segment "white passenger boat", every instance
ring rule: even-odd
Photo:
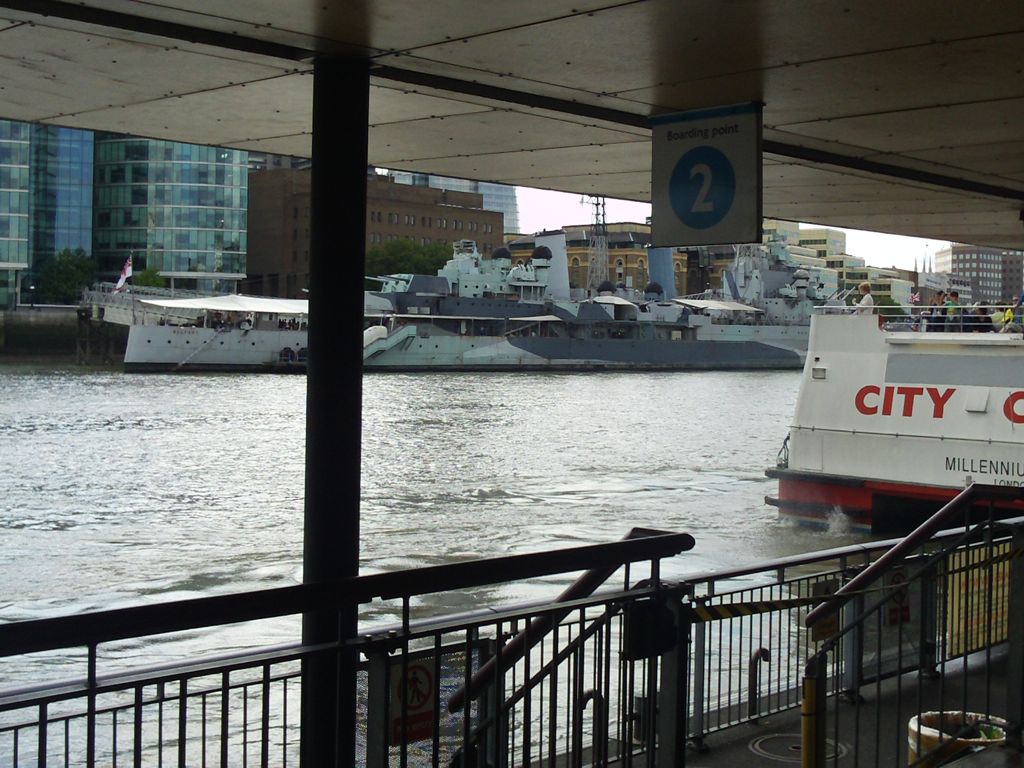
[[[878,532],[913,527],[972,482],[1020,487],[1024,481],[1024,355],[1022,333],[935,333],[882,330],[875,316],[825,314],[813,317],[807,360],[803,370],[795,414],[776,468],[768,469],[769,476],[778,478],[778,496],[767,500],[784,515],[802,522],[821,524],[839,520],[861,530]]]
[[[129,371],[239,371],[304,372],[306,367],[308,301],[234,295],[183,299],[163,298],[141,298],[136,301],[134,320],[129,330],[123,367]]]

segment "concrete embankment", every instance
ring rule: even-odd
[[[0,312],[0,362],[9,362],[38,359],[94,365],[121,365],[128,327],[97,321],[80,315],[77,306],[61,306],[45,305],[33,307],[20,306],[16,310]]]

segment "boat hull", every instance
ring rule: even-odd
[[[803,347],[806,343],[806,336],[801,337],[800,328],[793,328],[785,339],[758,340],[751,337],[716,340],[581,339],[558,337],[494,337],[410,334],[396,343],[389,344],[387,340],[375,341],[364,349],[364,369],[368,371],[445,371],[468,370],[487,371],[702,370],[799,369],[803,366]]]
[[[1017,388],[1017,372],[1024,363],[1024,345],[1019,334],[887,332],[879,329],[873,317],[819,316],[812,323],[810,344],[794,417],[778,467],[766,471],[779,482],[778,496],[766,500],[799,524],[832,525],[838,520],[855,529],[889,533],[910,530],[972,483],[1021,487],[1024,483],[1024,389]],[[999,505],[999,513],[1022,514],[1024,506],[1016,502]]]
[[[779,493],[777,497],[766,497],[765,502],[778,508],[780,513],[793,522],[817,528],[838,526],[852,531],[877,534],[898,533],[913,529],[960,493],[963,489],[835,475],[826,475],[781,469],[767,471],[767,476],[778,479]],[[1013,502],[998,502],[994,504],[997,516],[1024,515],[1024,502]],[[977,515],[987,515],[987,503],[978,507]]]
[[[307,332],[303,330],[244,330],[237,328],[220,330],[209,328],[160,325],[135,325],[130,328],[124,361],[124,370],[139,372],[194,372],[201,371],[302,373],[306,367]]]

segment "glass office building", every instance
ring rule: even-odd
[[[98,279],[115,279],[131,253],[135,272],[148,268],[169,272],[225,273],[244,274],[246,267],[247,184],[247,153],[243,151],[97,133],[95,140],[95,167],[93,252],[97,261]],[[230,288],[201,280],[199,288]]]
[[[13,308],[19,297],[18,284],[21,275],[29,266],[29,199],[30,127],[26,124],[0,120],[0,310]]]
[[[49,260],[64,250],[75,251],[80,250],[87,254],[92,252],[92,238],[93,132],[42,125],[33,125],[31,129],[30,202],[30,263],[32,271],[36,272]]]

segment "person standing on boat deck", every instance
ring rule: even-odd
[[[874,309],[874,302],[871,293],[871,287],[869,282],[862,282],[859,287],[860,292],[862,295],[860,300],[856,305],[855,313],[859,315],[872,314]]]
[[[1006,309],[1003,318],[1003,325],[999,332],[1010,333],[1012,332],[1017,333],[1021,332],[1021,318],[1022,302],[1021,297],[1017,297],[1014,301],[1013,306]]]
[[[946,291],[939,291],[932,300],[932,316],[928,318],[928,331],[946,331]]]
[[[978,304],[976,322],[974,332],[992,332],[996,330],[994,323],[995,319],[990,312],[987,302],[983,301]]]
[[[957,332],[962,330],[962,316],[959,301],[958,291],[949,291],[945,304],[946,310],[946,330],[952,332]]]

